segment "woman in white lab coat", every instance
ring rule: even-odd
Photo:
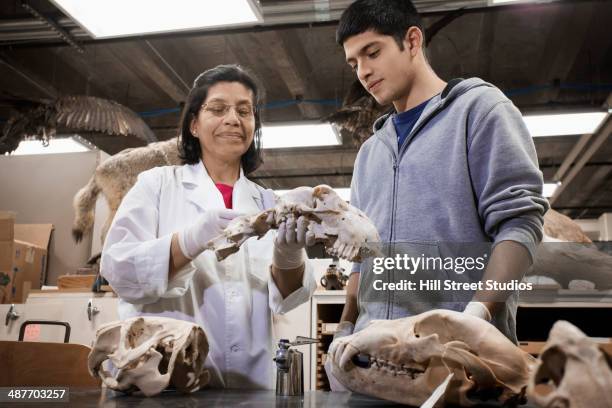
[[[304,220],[289,220],[280,226],[277,234],[271,232],[259,240],[249,239],[237,253],[218,263],[213,251],[203,251],[206,243],[221,232],[237,214],[256,213],[274,205],[273,191],[264,189],[245,177],[260,165],[260,92],[253,76],[237,65],[222,65],[204,72],[195,81],[182,114],[179,148],[184,165],[155,168],[140,174],[136,183],[122,201],[107,236],[102,256],[101,272],[121,298],[119,314],[122,319],[138,315],[159,315],[195,322],[204,328],[211,346],[206,364],[211,372],[211,387],[244,388],[273,388],[272,313],[284,313],[307,301],[316,286],[310,265],[306,261],[304,248],[313,239],[306,231]]]

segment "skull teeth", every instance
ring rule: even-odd
[[[417,376],[424,373],[425,371],[424,369],[412,367],[409,367],[403,364],[399,366],[388,361],[383,359],[370,356],[369,360],[371,366],[373,366],[378,370],[384,369],[391,372],[393,376],[402,375],[409,375],[413,380]]]

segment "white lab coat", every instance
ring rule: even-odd
[[[211,387],[244,388],[273,388],[273,359],[272,313],[284,313],[307,301],[316,287],[311,265],[307,261],[302,287],[283,299],[271,276],[269,269],[273,249],[274,231],[270,232],[259,240],[252,238],[242,245],[240,251],[217,263],[214,251],[205,251],[180,271],[172,280],[168,282],[171,236],[191,224],[206,210],[225,208],[222,196],[207,173],[203,163],[193,165],[158,167],[140,174],[136,183],[122,201],[106,238],[101,263],[101,272],[120,297],[119,316],[123,319],[139,315],[153,315],[170,317],[198,323],[205,331],[211,348],[206,363],[211,372]],[[233,208],[243,213],[255,213],[273,205],[272,192],[262,188],[247,179],[242,173],[233,190]]]

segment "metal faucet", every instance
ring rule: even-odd
[[[295,341],[290,343],[288,339],[281,339],[278,344],[279,347],[274,358],[277,367],[276,386],[276,395],[285,396],[299,396],[304,394],[303,367],[303,353],[289,347],[318,343],[316,339],[301,336],[297,336]]]

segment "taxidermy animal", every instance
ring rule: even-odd
[[[74,197],[73,204],[75,215],[72,232],[76,243],[80,242],[83,236],[91,231],[93,227],[95,206],[98,195],[102,193],[106,199],[109,207],[110,213],[101,232],[101,242],[103,243],[108,229],[123,198],[136,181],[138,174],[154,167],[180,164],[178,152],[178,139],[174,138],[166,141],[152,143],[146,146],[126,149],[112,156],[98,166],[87,185],[80,189]]]
[[[33,107],[10,118],[4,127],[0,139],[0,154],[10,153],[16,149],[22,140],[32,138],[40,140],[46,145],[56,134],[59,129],[68,132],[94,132],[120,136],[133,136],[147,143],[153,142],[157,140],[152,131],[138,115],[128,108],[114,101],[96,97],[86,96],[64,96],[50,102],[40,102]]]

